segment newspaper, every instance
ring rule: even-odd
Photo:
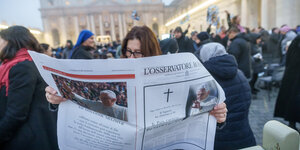
[[[187,53],[132,59],[82,60],[67,60],[55,59],[39,53],[29,52],[41,75],[48,85],[52,87],[58,91],[58,94],[70,100],[59,104],[57,130],[59,148],[63,150],[96,150],[100,149],[115,150],[125,149],[132,150],[143,150],[158,149],[162,150],[171,149],[179,149],[208,150],[213,149],[216,125],[216,119],[208,113],[215,105],[224,101],[225,97],[223,90],[201,63],[193,54]]]

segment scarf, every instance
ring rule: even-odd
[[[14,58],[9,60],[7,59],[4,60],[0,67],[0,88],[1,90],[2,86],[6,86],[6,96],[8,96],[9,82],[9,73],[11,68],[15,65],[20,62],[22,62],[26,60],[32,61],[32,59],[28,53],[27,49],[23,48],[16,53],[16,54]]]

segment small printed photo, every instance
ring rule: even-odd
[[[219,101],[218,93],[218,89],[216,84],[214,80],[198,84],[192,85],[190,86],[186,106],[186,118],[190,116],[195,115],[202,113],[211,111],[214,107]]]
[[[111,117],[125,121],[128,121],[127,114],[127,86],[126,82],[87,82],[72,80],[58,75],[52,74],[52,76],[60,92],[63,97],[72,101],[76,103],[81,106],[91,110]]]

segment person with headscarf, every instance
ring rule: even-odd
[[[70,53],[73,48],[73,42],[71,40],[67,40],[66,45],[66,46],[63,51],[63,57],[62,55],[63,59],[65,59],[69,58]]]
[[[281,50],[282,54],[281,65],[285,65],[286,61],[286,55],[288,43],[292,41],[297,35],[289,26],[285,25],[280,28],[280,32],[283,36],[283,40],[281,42]]]
[[[95,43],[94,39],[94,35],[91,31],[87,30],[82,30],[80,33],[76,44],[70,52],[69,59],[93,59],[93,57],[92,53],[89,52],[94,49]]]
[[[215,138],[215,144],[214,146],[216,150],[223,150],[240,149],[256,145],[255,139],[252,131],[250,127],[248,117],[249,109],[251,102],[251,90],[248,81],[242,72],[238,68],[238,66],[234,56],[227,54],[224,46],[218,43],[213,42],[204,45],[200,53],[200,58],[203,63],[205,67],[216,80],[224,90],[226,98],[225,102],[227,106],[228,111],[227,116],[227,120],[223,126],[217,128]]]
[[[279,93],[277,99],[276,103],[274,116],[277,117],[281,117],[285,119],[287,121],[289,121],[289,126],[292,128],[297,130],[296,127],[296,122],[300,123],[300,68],[299,70],[300,62],[300,35],[298,35],[293,41],[289,47],[286,56],[285,72],[282,80]]]

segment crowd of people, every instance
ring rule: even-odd
[[[203,64],[224,90],[226,98],[225,102],[215,106],[210,114],[215,117],[218,123],[215,139],[215,149],[239,149],[256,145],[253,133],[250,127],[248,117],[252,94],[256,94],[259,90],[254,87],[260,72],[264,71],[265,65],[269,63],[277,63],[281,66],[285,66],[286,70],[281,85],[274,116],[284,118],[290,122],[290,127],[296,129],[296,122],[300,122],[300,75],[299,70],[300,40],[300,26],[294,29],[285,24],[278,28],[273,28],[271,32],[259,27],[251,30],[240,24],[241,19],[238,15],[230,19],[230,13],[226,11],[228,18],[228,30],[223,25],[218,33],[212,33],[211,24],[205,32],[192,31],[190,37],[187,36],[190,26],[184,31],[180,26],[170,31],[170,37],[163,40],[158,40],[152,30],[146,26],[136,26],[131,29],[121,43],[117,42],[97,46],[94,41],[94,33],[88,30],[81,31],[74,47],[72,41],[68,40],[65,48],[58,48],[53,52],[48,44],[39,44],[27,28],[20,26],[13,26],[0,32],[0,59],[2,63],[0,75],[0,149],[23,149],[24,144],[30,149],[58,149],[56,131],[56,111],[59,104],[67,99],[57,95],[57,91],[44,82],[27,51],[28,49],[61,59],[97,59],[120,58],[136,58],[156,56],[165,54],[187,52],[193,53]],[[127,106],[126,83],[103,83],[95,84],[74,82],[70,79],[65,82],[72,91],[87,99],[96,100],[100,95],[92,90],[101,90],[118,93],[116,97],[119,100],[115,103],[122,106]],[[59,83],[59,77],[53,76]],[[40,130],[31,130],[35,127]]]
[[[100,91],[107,90],[113,91],[116,95],[116,104],[120,106],[127,107],[127,93],[126,82],[85,82],[77,81],[69,79],[56,75],[52,74],[52,76],[58,88],[64,97],[68,98],[70,93],[69,92],[65,90],[65,86],[69,86],[67,87],[74,93],[86,99],[92,100],[95,101],[99,101]]]

